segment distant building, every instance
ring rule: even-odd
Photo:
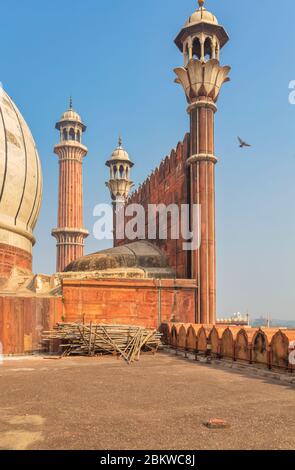
[[[217,324],[231,325],[240,326],[250,326],[250,318],[248,314],[244,315],[238,312],[239,313],[235,313],[232,317],[228,318],[217,319]]]

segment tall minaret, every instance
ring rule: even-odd
[[[52,231],[52,235],[57,239],[57,272],[61,272],[73,261],[83,256],[84,252],[84,239],[89,235],[88,231],[83,228],[83,192],[82,169],[83,158],[85,157],[88,151],[87,147],[82,144],[82,135],[86,128],[82,121],[80,116],[72,109],[72,100],[71,98],[69,110],[64,113],[59,121],[56,125],[56,129],[60,131],[60,143],[55,146],[54,151],[59,158],[59,190],[58,213],[58,227]]]
[[[106,184],[110,191],[113,205],[113,219],[114,241],[114,246],[116,246],[117,242],[116,236],[117,230],[118,217],[120,210],[124,207],[130,192],[130,190],[133,186],[133,183],[130,178],[131,174],[131,169],[134,165],[130,159],[128,154],[122,145],[122,140],[120,136],[118,146],[112,154],[110,159],[105,164],[110,168],[110,176],[109,180]],[[124,222],[122,219],[122,223],[124,226]]]
[[[216,248],[215,225],[215,165],[218,160],[214,153],[214,115],[217,110],[216,103],[222,84],[229,80],[230,66],[222,67],[219,61],[221,48],[226,44],[229,38],[224,28],[218,24],[217,18],[204,8],[204,0],[199,0],[199,9],[192,14],[177,37],[175,43],[184,55],[184,66],[174,69],[177,76],[176,82],[183,86],[189,106],[188,111],[190,118],[190,157],[187,162],[190,167],[191,204],[200,204],[201,224],[201,245],[199,250],[192,253],[192,277],[197,280],[199,289],[198,316],[199,322],[205,324],[214,324],[216,320]]]

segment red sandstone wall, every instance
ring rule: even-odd
[[[22,297],[6,296],[0,296],[0,340],[3,346],[3,350],[4,354],[22,354],[40,350],[40,340],[42,330],[47,330],[51,328],[62,319],[63,309],[62,301],[61,297],[53,298]]]
[[[127,324],[151,327],[158,327],[163,321],[177,321],[194,322],[196,317],[196,290],[194,285],[191,281],[183,280],[114,280],[80,281],[63,280],[63,289],[64,314],[66,322],[83,321],[89,322]]]
[[[25,269],[32,270],[32,258],[31,254],[21,249],[5,244],[0,244],[0,278],[9,278],[14,267],[17,267]]]
[[[186,165],[186,161],[189,156],[189,134],[187,134],[182,142],[178,143],[176,150],[172,150],[171,154],[161,164],[154,172],[129,199],[127,204],[142,204],[147,212],[147,208],[148,204],[176,204],[180,206],[189,202],[189,184],[188,169]],[[155,243],[167,254],[170,266],[175,267],[177,278],[190,278],[190,265],[188,252],[183,251],[182,246],[183,240],[160,240],[158,237]],[[119,240],[116,245],[120,245],[131,242],[130,240]],[[170,220],[168,223],[168,235],[171,225]],[[148,240],[147,231],[147,224],[146,227],[146,237]]]

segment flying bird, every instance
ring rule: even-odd
[[[238,139],[240,144],[240,148],[247,147],[251,147],[251,145],[242,140],[239,136]]]

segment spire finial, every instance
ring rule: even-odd
[[[70,97],[70,110],[74,109],[73,108],[72,95]]]
[[[122,147],[122,138],[120,134],[119,136],[118,143],[119,147]]]
[[[205,0],[198,0],[199,6],[202,7],[204,6]]]

